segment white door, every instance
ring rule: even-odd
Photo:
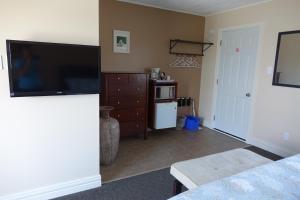
[[[155,106],[155,129],[160,129],[171,128],[176,127],[177,111],[177,102],[169,102],[167,103],[156,103]]]
[[[222,39],[218,78],[218,89],[216,111],[214,118],[215,118],[215,128],[243,139],[245,140],[248,129],[248,125],[250,117],[251,96],[252,94],[255,68],[257,56],[259,35],[259,27],[253,27],[251,28],[237,29],[222,32]]]

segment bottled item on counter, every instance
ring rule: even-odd
[[[184,97],[182,99],[182,106],[186,106],[187,104],[187,99],[188,98]]]

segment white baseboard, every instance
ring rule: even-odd
[[[287,149],[283,148],[273,144],[251,137],[248,137],[246,141],[249,144],[260,148],[275,154],[284,157],[288,157],[293,155],[296,154],[292,152]]]
[[[71,194],[76,193],[87,190],[97,188],[101,186],[101,176],[99,175],[95,175],[97,176],[83,178],[81,179],[71,181],[57,184],[39,188],[14,194],[9,195],[0,197],[0,200],[46,200],[55,198]]]

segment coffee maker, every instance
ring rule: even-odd
[[[160,68],[151,68],[151,74],[150,75],[151,79],[156,80],[160,79]]]

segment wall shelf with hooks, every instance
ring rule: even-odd
[[[204,52],[208,49],[215,44],[208,42],[202,42],[192,41],[176,39],[174,40],[170,40],[170,44],[169,51],[170,54],[178,55],[193,56],[204,56]],[[180,43],[182,44],[199,45],[200,47],[201,53],[193,53],[177,52],[173,49]]]

